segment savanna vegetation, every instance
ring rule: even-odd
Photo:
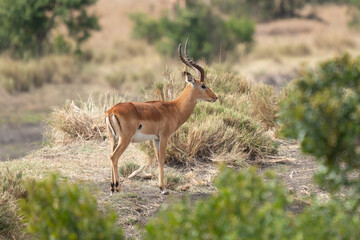
[[[1,0],[0,3],[0,52],[6,51],[15,57],[26,58],[34,56],[41,56],[47,53],[70,53],[72,50],[72,45],[61,32],[52,37],[52,30],[60,25],[65,25],[67,32],[67,37],[73,41],[75,51],[79,52],[81,44],[90,37],[90,31],[99,29],[97,18],[86,11],[86,7],[94,4],[97,0],[86,0],[64,1],[59,0],[29,1],[19,1],[15,2],[7,0]]]
[[[125,17],[132,27],[119,29],[130,38],[109,41],[111,34],[99,35],[94,30],[108,31],[105,20],[117,3],[104,10],[107,14],[96,16],[99,7],[106,3],[91,0],[63,1],[59,0],[37,1],[18,1],[0,0],[0,97],[16,103],[12,111],[17,115],[16,107],[21,112],[31,95],[50,86],[67,89],[60,93],[61,103],[47,111],[45,119],[47,127],[44,146],[24,158],[0,163],[0,239],[271,239],[356,239],[359,235],[359,142],[360,60],[356,56],[359,52],[355,30],[357,26],[358,1],[263,1],[185,1],[185,6],[179,1],[170,7],[151,5],[144,11],[131,11],[115,15]],[[215,103],[199,103],[190,118],[170,139],[166,158],[165,183],[170,192],[170,198],[160,197],[157,191],[156,164],[152,144],[142,143],[128,150],[119,168],[122,192],[109,198],[109,150],[103,117],[104,111],[119,101],[173,100],[186,85],[178,75],[179,61],[175,58],[177,43],[190,39],[189,52],[196,60],[203,59],[207,83],[220,99]],[[301,172],[295,166],[287,171],[288,162],[300,162],[303,157],[317,162],[308,168],[314,167],[318,192],[309,192],[304,182],[295,190],[279,177],[283,172],[289,181]],[[338,17],[336,25],[324,12],[316,10],[322,6],[334,2],[339,5],[330,5],[329,10],[344,8],[351,10]],[[273,71],[286,70],[295,65],[291,77],[278,85],[271,79]],[[326,23],[343,32],[342,37],[324,34]],[[85,89],[86,93],[64,100],[75,89]],[[249,75],[236,66],[252,67],[251,62],[257,63]],[[144,169],[142,173],[130,180],[127,178],[138,169]],[[270,165],[276,172],[263,171]],[[353,55],[342,53],[351,48]],[[302,196],[293,191],[304,189]],[[100,35],[101,41],[90,43]],[[297,150],[296,145],[301,145],[302,154]],[[0,101],[0,110],[7,109]],[[267,81],[262,81],[258,76],[265,76]],[[1,118],[0,124],[9,124]],[[99,89],[92,93],[87,89]],[[111,31],[121,27],[117,24]],[[329,58],[330,53],[338,56]],[[248,165],[258,165],[258,169]]]
[[[187,8],[182,8],[176,5],[173,12],[162,15],[160,19],[156,19],[143,13],[132,14],[131,18],[134,22],[133,37],[145,39],[151,44],[155,44],[159,52],[165,54],[175,56],[174,50],[177,46],[179,42],[184,41],[184,36],[190,38],[192,43],[189,48],[195,58],[204,58],[209,59],[232,50],[240,43],[245,43],[249,46],[253,41],[253,36],[255,28],[255,23],[246,18],[232,17],[227,20],[215,13],[212,7],[200,1],[186,1]]]

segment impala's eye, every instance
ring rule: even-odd
[[[202,85],[201,86],[202,89],[206,89],[206,87],[204,84]]]

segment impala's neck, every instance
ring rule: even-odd
[[[191,84],[188,84],[178,98],[173,101],[173,102],[178,110],[179,116],[178,127],[180,127],[183,123],[187,121],[190,116],[193,112],[197,102],[197,98],[192,93],[192,88]]]

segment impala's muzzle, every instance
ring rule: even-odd
[[[218,98],[219,97],[216,97],[212,99],[211,98],[210,102],[216,102]]]

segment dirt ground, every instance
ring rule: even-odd
[[[10,161],[0,162],[0,169],[7,168],[11,171],[21,171],[25,176],[38,179],[42,179],[51,173],[58,173],[62,178],[73,182],[80,183],[91,190],[97,198],[100,209],[104,212],[113,211],[117,213],[119,225],[123,228],[126,238],[139,238],[144,225],[158,212],[160,208],[177,201],[184,197],[188,197],[194,201],[208,197],[217,190],[213,187],[213,180],[218,173],[219,164],[210,162],[205,163],[200,162],[192,166],[172,166],[166,165],[165,172],[165,177],[173,175],[180,176],[180,182],[169,190],[170,195],[161,195],[157,185],[157,169],[156,162],[144,171],[148,174],[146,178],[139,176],[132,179],[121,178],[121,192],[110,196],[110,173],[109,148],[107,141],[89,141],[87,142],[79,142],[66,146],[47,146],[32,153],[23,158]],[[309,157],[301,154],[298,144],[292,141],[280,141],[280,154],[274,158],[264,159],[254,165],[259,165],[259,175],[268,170],[275,170],[276,174],[282,179],[286,188],[296,199],[295,203],[289,207],[290,211],[297,213],[301,211],[307,204],[310,195],[316,195],[324,199],[328,198],[327,194],[321,191],[312,181],[313,174],[316,169],[316,163]],[[131,144],[121,158],[120,167],[126,163],[131,162],[141,165],[148,163],[148,157],[138,149],[136,144]]]
[[[43,136],[42,135],[43,130],[41,124],[33,124],[13,125],[8,124],[0,126],[0,160],[4,160],[8,159],[17,158],[26,155],[30,151],[40,147]]]

